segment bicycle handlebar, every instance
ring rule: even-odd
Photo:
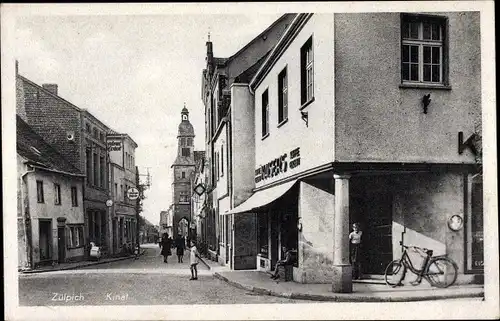
[[[411,248],[418,249],[424,252],[426,252],[433,251],[429,249],[416,246],[408,246],[404,245],[400,240],[400,245],[407,249]]]

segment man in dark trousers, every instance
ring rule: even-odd
[[[183,263],[183,259],[185,247],[186,246],[184,237],[180,234],[179,233],[175,241],[176,249],[176,253],[178,257],[178,263]]]
[[[285,259],[283,260],[278,260],[275,266],[275,269],[273,274],[270,279],[277,279],[279,278],[278,269],[279,266],[293,265],[295,263],[296,259],[294,251],[291,249],[287,249],[286,247],[282,247],[282,249],[285,254]]]
[[[163,236],[162,241],[162,247],[161,254],[164,258],[164,263],[168,263],[168,256],[173,254],[171,252],[172,240],[167,233]]]

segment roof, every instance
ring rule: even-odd
[[[249,83],[257,72],[262,64],[267,58],[270,54],[271,50],[270,50],[253,65],[235,77],[235,83]]]
[[[175,160],[171,167],[176,166],[194,166],[195,164],[192,157],[190,157],[182,156],[178,155]]]
[[[178,127],[178,136],[195,136],[194,133],[194,129],[191,123],[187,120],[182,120]]]
[[[55,149],[45,141],[23,120],[20,116],[16,115],[16,132],[17,144],[16,148],[18,154],[25,158],[30,162],[37,167],[51,171],[59,172],[70,175],[83,176],[83,173],[68,161]]]

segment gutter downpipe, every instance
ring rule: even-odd
[[[26,186],[26,196],[28,196],[28,190],[24,179],[26,175],[35,172],[35,168],[32,168],[32,170],[28,170],[23,173],[20,177],[21,183],[21,193],[22,211],[23,225],[24,237],[26,248],[26,262],[25,266],[22,270],[30,270],[33,268],[32,247],[32,240],[31,229],[26,225],[30,224],[30,228],[31,226],[31,221],[29,207],[29,199],[27,199],[27,205],[25,205],[25,196],[24,189]]]

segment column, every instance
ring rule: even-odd
[[[352,269],[349,260],[349,181],[350,175],[340,175],[334,174],[335,194],[334,230],[333,269],[332,291],[336,293],[352,293]]]

